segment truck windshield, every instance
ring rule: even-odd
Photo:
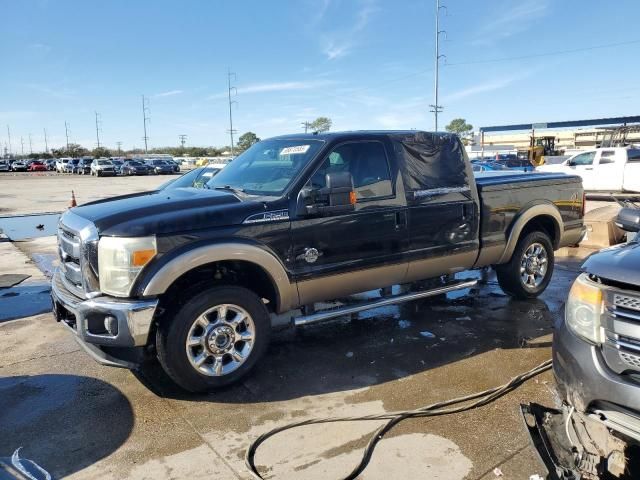
[[[248,194],[271,196],[280,196],[291,182],[308,162],[313,159],[321,148],[324,142],[320,140],[303,139],[303,140],[272,139],[259,142],[255,144],[236,158],[206,184],[207,188],[212,189],[230,187]]]

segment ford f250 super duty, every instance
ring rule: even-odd
[[[212,389],[236,381],[254,366],[268,345],[271,327],[287,322],[302,325],[369,308],[425,297],[471,286],[475,281],[451,281],[437,288],[381,297],[363,304],[328,310],[316,310],[317,303],[376,289],[389,293],[391,285],[410,285],[425,279],[452,278],[455,272],[494,265],[501,288],[512,296],[525,299],[541,295],[552,277],[555,249],[578,243],[583,235],[584,197],[580,177],[557,174],[513,174],[475,177],[460,140],[455,135],[414,131],[377,132],[373,131],[282,136],[258,142],[235,159],[201,188],[179,188],[153,191],[94,202],[71,209],[61,217],[58,234],[61,263],[51,283],[55,317],[71,329],[83,348],[102,364],[134,369],[148,354],[156,355],[165,371],[178,384],[191,392]]]

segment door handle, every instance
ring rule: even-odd
[[[593,170],[593,167],[585,167],[585,170]]]
[[[405,227],[407,223],[407,219],[406,212],[401,211],[397,211],[395,214],[395,230],[399,230]]]

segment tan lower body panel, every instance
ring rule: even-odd
[[[408,264],[406,262],[397,264],[360,270],[303,281],[298,283],[298,289],[301,305],[333,299],[353,294],[404,283],[436,277],[461,271],[471,268],[476,260],[477,252],[471,251],[447,256],[415,261]]]
[[[298,289],[301,305],[309,304],[321,301],[332,300],[336,298],[397,284],[403,283],[407,270],[407,262],[397,264],[359,270],[347,273],[325,276],[315,279],[298,282]]]

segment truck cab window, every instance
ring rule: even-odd
[[[572,165],[581,166],[588,165],[592,165],[595,157],[596,152],[588,152],[575,156],[571,162]]]
[[[312,188],[318,189],[326,186],[326,173],[349,171],[352,176],[357,200],[365,200],[389,196],[393,194],[389,165],[383,144],[379,142],[355,142],[341,145],[337,147],[327,156],[319,169],[315,172],[310,181]]]

